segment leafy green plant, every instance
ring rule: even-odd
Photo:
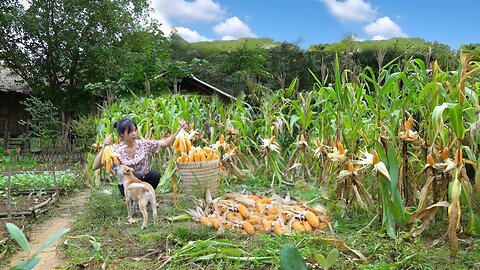
[[[337,261],[339,257],[339,251],[335,248],[333,248],[328,254],[326,259],[322,254],[316,254],[314,258],[315,258],[316,262],[324,269],[326,270],[332,267]]]
[[[42,189],[55,188],[55,182],[53,176],[51,172],[36,173],[32,172],[26,172],[24,173],[16,174],[11,177],[11,188],[17,190],[36,189],[40,190]],[[71,171],[67,170],[67,171],[55,171],[56,182],[58,187],[66,190],[70,190],[74,188],[78,185],[77,177],[75,173]],[[8,184],[7,182],[8,180],[7,176],[0,176],[0,189],[6,189]]]
[[[21,248],[22,250],[28,254],[27,259],[18,263],[13,269],[31,269],[38,264],[41,260],[36,256],[44,250],[56,240],[70,230],[67,228],[63,229],[52,236],[48,239],[40,246],[36,252],[32,253],[31,252],[30,246],[28,241],[21,229],[19,229],[16,225],[11,223],[6,224],[7,229],[11,236],[17,243]]]
[[[289,244],[285,244],[280,251],[280,268],[283,270],[300,270],[307,269],[306,264],[300,253],[297,248],[293,245]]]

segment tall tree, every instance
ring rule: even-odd
[[[116,79],[123,73],[128,64],[128,60],[131,56],[129,49],[125,45],[124,39],[141,29],[143,25],[147,25],[148,13],[148,0],[61,0],[29,0],[26,6],[21,5],[18,0],[5,0],[0,2],[0,59],[4,65],[12,69],[26,81],[32,89],[33,95],[52,102],[68,119],[72,113],[81,112],[91,107],[92,95],[84,89],[84,85],[90,82],[102,81],[108,78]]]

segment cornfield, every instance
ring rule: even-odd
[[[258,106],[251,106],[239,100],[226,103],[215,97],[180,95],[119,101],[105,109],[98,121],[98,141],[103,141],[104,135],[113,133],[113,123],[124,117],[135,119],[142,137],[160,139],[176,129],[182,120],[192,124],[190,139],[200,148],[216,144],[227,181],[244,177],[263,177],[272,188],[293,188],[300,183],[309,182],[330,191],[329,197],[344,201],[347,207],[359,207],[364,211],[377,211],[382,217],[382,226],[378,229],[396,239],[399,230],[410,231],[412,236],[420,235],[435,218],[448,217],[447,233],[450,243],[452,256],[456,255],[458,248],[457,232],[461,229],[472,235],[480,234],[480,180],[478,140],[480,134],[479,105],[478,97],[480,82],[477,77],[480,64],[463,55],[456,71],[442,71],[435,61],[430,69],[422,60],[413,59],[402,64],[392,62],[384,66],[377,75],[368,67],[354,77],[349,70],[340,71],[337,63],[333,85],[325,85],[313,74],[317,82],[311,90],[298,92],[295,81],[287,88],[272,92],[265,92]],[[174,162],[181,156],[173,151],[167,150],[158,155],[158,163],[166,165],[171,174]]]

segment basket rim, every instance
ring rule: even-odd
[[[215,159],[215,160],[204,161],[190,162],[179,162],[177,161],[175,162],[178,169],[191,169],[200,168],[213,167],[218,166],[218,165],[220,161],[219,159]]]

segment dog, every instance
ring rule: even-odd
[[[156,203],[155,192],[153,188],[149,183],[141,181],[133,175],[133,169],[125,165],[118,165],[113,167],[114,172],[117,178],[123,180],[124,191],[126,204],[127,204],[128,218],[131,219],[133,214],[132,205],[133,202],[137,203],[138,206],[143,216],[142,230],[146,228],[148,220],[147,206],[149,202],[152,208],[153,222],[156,225],[157,214],[156,207]]]

